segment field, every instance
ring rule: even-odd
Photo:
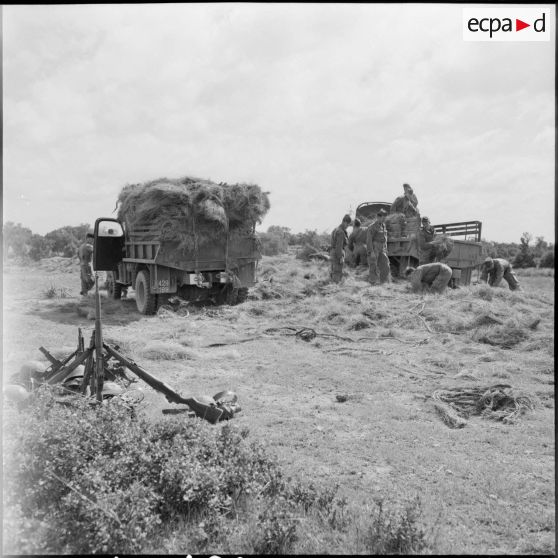
[[[338,484],[352,507],[370,507],[377,498],[399,503],[419,495],[423,511],[422,521],[431,531],[436,553],[468,554],[555,553],[554,308],[554,274],[535,270],[517,271],[523,291],[477,285],[450,291],[443,296],[411,294],[405,281],[381,287],[369,287],[364,274],[350,269],[343,285],[329,284],[327,263],[304,263],[288,255],[262,259],[259,282],[246,303],[235,307],[190,307],[187,316],[168,311],[146,318],[137,313],[133,296],[118,302],[103,298],[103,318],[105,338],[121,347],[123,352],[184,394],[202,395],[230,388],[238,394],[242,412],[233,421],[250,429],[251,436],[265,443],[291,476],[325,485]],[[24,360],[41,358],[38,347],[74,350],[79,326],[88,339],[93,326],[94,297],[80,301],[78,267],[61,259],[32,268],[6,266],[4,272],[4,379],[17,370]],[[510,424],[473,415],[461,429],[448,428],[437,412],[431,397],[436,390],[455,387],[487,386],[506,383],[535,401],[535,407]],[[146,397],[141,409],[154,417],[169,405],[162,396],[143,384]],[[293,334],[303,328],[311,328],[318,336],[307,341]],[[311,533],[305,550],[312,552]]]

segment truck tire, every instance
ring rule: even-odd
[[[157,295],[150,292],[150,278],[148,270],[140,270],[137,275],[135,285],[136,301],[136,305],[139,312],[145,315],[153,315],[157,310],[158,301],[157,299]]]
[[[107,282],[106,280],[107,287],[107,291],[110,298],[117,300],[121,300],[122,290],[122,284],[118,283],[115,278],[114,273],[108,271],[107,276]]]
[[[246,287],[242,287],[238,289],[237,302],[235,303],[240,304],[246,302],[248,295],[249,289]]]
[[[237,288],[233,288],[231,284],[227,289],[225,296],[225,303],[228,305],[236,305],[238,302],[239,289]]]

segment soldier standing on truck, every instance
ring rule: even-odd
[[[405,275],[410,281],[412,290],[417,293],[429,292],[434,293],[443,293],[447,287],[452,276],[452,270],[447,264],[439,263],[430,263],[418,266],[417,268],[409,267],[405,270]]]
[[[367,266],[367,254],[366,243],[367,229],[362,227],[361,226],[361,221],[355,217],[354,222],[353,229],[348,239],[348,247],[351,251],[353,255],[353,263],[354,267],[360,266]]]
[[[512,266],[508,261],[502,258],[495,258],[487,257],[481,267],[481,273],[480,282],[488,282],[489,285],[493,287],[498,287],[503,279],[508,283],[510,290],[520,290],[519,282],[513,271]]]
[[[345,248],[348,243],[347,229],[350,225],[352,221],[350,215],[346,214],[343,218],[341,224],[333,230],[331,237],[331,251],[330,255],[331,263],[331,280],[338,283],[342,280],[344,263],[345,261]]]
[[[85,242],[78,248],[78,256],[80,263],[80,269],[81,289],[80,294],[85,297],[89,291],[95,283],[93,277],[91,263],[92,261],[93,247],[92,243],[95,236],[91,233],[87,233]]]
[[[387,254],[387,230],[384,222],[387,214],[385,210],[381,209],[377,214],[377,218],[367,229],[366,243],[369,269],[369,282],[373,285],[382,284],[391,280],[390,275],[389,260]]]
[[[421,220],[421,227],[419,231],[419,264],[432,263],[435,261],[436,257],[435,251],[431,243],[435,237],[435,233],[434,229],[431,225],[428,217],[423,217]]]
[[[418,206],[418,200],[411,187],[409,184],[403,184],[404,195],[396,198],[391,207],[390,213],[401,213],[405,215],[405,217],[414,217],[419,215]]]

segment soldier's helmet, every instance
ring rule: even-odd
[[[342,222],[347,223],[350,225],[352,221],[352,219],[350,215],[349,214],[345,214],[342,220]]]
[[[421,220],[422,223],[428,223],[429,225],[430,221],[428,217],[422,217]]]
[[[353,224],[354,227],[360,227],[361,225],[361,221],[357,218],[355,218]]]

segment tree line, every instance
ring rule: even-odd
[[[77,255],[78,247],[84,242],[86,234],[92,229],[89,224],[62,227],[43,235],[33,233],[31,229],[23,226],[19,223],[7,222],[3,226],[3,251],[4,259],[32,260],[37,261],[41,259],[54,256],[73,257]]]
[[[43,235],[33,233],[31,229],[23,226],[19,223],[6,222],[3,227],[3,237],[4,259],[35,260],[54,256],[75,257],[79,246],[85,239],[85,234],[92,229],[88,224],[61,227]],[[526,231],[521,236],[518,243],[501,243],[482,240],[484,256],[504,258],[517,268],[537,267],[554,268],[554,244],[546,242],[542,236],[535,237]],[[271,226],[266,231],[258,234],[263,254],[271,256],[288,252],[291,246],[309,246],[318,251],[327,251],[330,243],[330,233],[326,231],[321,233],[316,230],[307,230],[303,232],[293,233],[289,227]]]

